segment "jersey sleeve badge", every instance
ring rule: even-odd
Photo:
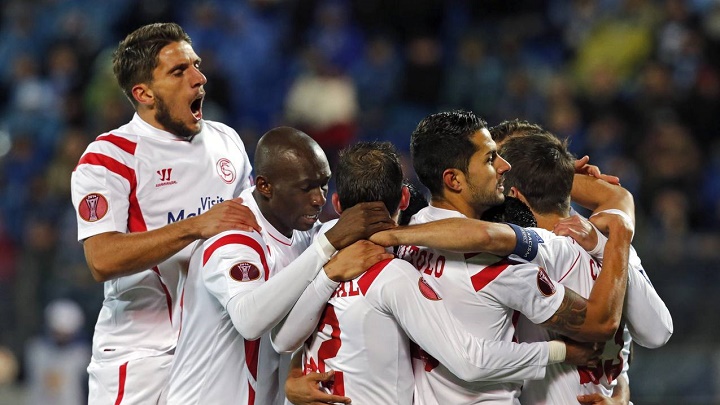
[[[108,213],[108,203],[106,198],[102,194],[96,193],[92,193],[83,197],[78,206],[78,212],[80,217],[87,222],[95,222],[103,218]]]
[[[537,277],[537,283],[539,291],[545,296],[550,296],[556,293],[556,288],[553,282],[548,275],[543,267],[539,267]]]
[[[241,262],[231,267],[229,273],[232,278],[237,281],[242,282],[247,282],[256,280],[260,277],[262,273],[256,266],[251,263],[247,262]]]
[[[442,299],[427,282],[427,281],[420,277],[418,282],[418,286],[421,293],[424,297],[430,300],[434,301],[438,301]]]

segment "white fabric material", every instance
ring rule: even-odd
[[[610,396],[620,374],[627,376],[630,336],[626,328],[621,327],[614,338],[606,342],[604,351],[601,357],[601,366],[596,369],[580,368],[566,364],[554,364],[548,367],[548,372],[544,380],[526,381],[520,400],[522,404],[539,404],[572,403],[577,402],[576,396],[595,392]],[[533,228],[545,241],[540,247],[539,253],[534,262],[546,268],[551,279],[556,280],[585,298],[589,296],[595,281],[601,270],[601,265],[571,238],[558,236],[544,229]],[[530,322],[521,316],[518,323],[517,334],[520,341],[531,342],[559,338],[557,334]]]
[[[284,237],[263,217],[255,203],[250,188],[240,195],[254,213],[263,230],[261,234],[235,231],[223,233],[206,241],[193,254],[184,291],[182,329],[170,379],[168,403],[187,404],[222,403],[232,398],[242,404],[250,403],[253,397],[256,404],[274,404],[283,401],[279,371],[281,358],[270,346],[268,331],[286,314],[329,257],[318,242],[309,246],[316,229],[305,232],[294,231],[292,238]]]
[[[511,380],[521,378],[542,378],[548,356],[548,344],[535,346],[480,340],[471,336],[447,310],[443,301],[430,299],[421,292],[422,278],[414,268],[406,262],[396,259],[378,264],[356,279],[340,284],[328,301],[316,333],[305,347],[305,372],[335,370],[335,382],[326,389],[334,393],[352,398],[354,404],[412,404],[414,381],[410,359],[411,341],[426,349],[433,356],[449,366],[451,371],[465,379]]]
[[[564,286],[550,282],[546,285],[550,291],[545,294],[539,288],[539,278],[542,274],[536,265],[524,264],[504,266],[500,258],[486,254],[468,255],[411,246],[404,246],[398,252],[398,257],[407,260],[420,270],[425,280],[443,296],[445,304],[453,315],[475,336],[490,341],[511,342],[514,334],[513,315],[516,310],[525,312],[537,322],[544,322],[558,309],[564,296]],[[428,359],[414,358],[414,367],[416,379],[417,403],[430,404],[463,404],[488,403],[507,404],[516,403],[523,381],[500,383],[484,381],[466,382],[456,377],[442,364],[435,367]],[[429,206],[418,212],[410,223],[423,223],[450,217],[462,217],[461,213]]]
[[[250,186],[251,166],[241,139],[233,129],[218,122],[204,121],[202,131],[188,142],[149,125],[136,114],[128,124],[102,135],[88,146],[72,176],[72,200],[77,212],[78,236],[80,240],[102,233],[112,231],[125,233],[157,229],[170,223],[205,212],[214,204],[237,196],[241,190]],[[186,271],[192,244],[152,269],[105,282],[103,307],[100,311],[93,339],[93,362],[122,362],[171,352],[176,345],[178,329],[178,288],[181,276]],[[96,216],[86,221],[89,195],[97,196]],[[226,173],[219,170],[221,165]]]

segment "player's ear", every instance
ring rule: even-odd
[[[331,195],[331,199],[333,207],[338,215],[341,215],[343,210],[340,203],[339,199],[339,195],[335,192]]]
[[[408,187],[404,185],[402,187],[401,193],[401,198],[399,206],[399,210],[404,210],[409,206],[410,200],[410,192]]]
[[[464,174],[460,170],[453,168],[444,170],[442,175],[444,186],[448,189],[454,192],[462,192],[462,182],[464,179]]]
[[[525,205],[529,206],[525,197],[517,188],[513,186],[507,194],[507,196],[516,198],[523,202]]]
[[[271,198],[273,192],[271,183],[265,177],[261,175],[257,175],[255,179],[255,186],[259,193],[266,198]]]
[[[145,83],[141,83],[134,86],[133,87],[131,92],[135,100],[141,105],[148,107],[153,107],[155,99],[153,91]]]

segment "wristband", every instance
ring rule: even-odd
[[[593,225],[593,228],[596,233],[598,240],[596,246],[591,250],[587,252],[593,257],[600,260],[603,256],[605,246],[608,240],[608,238],[603,234]]]
[[[327,262],[338,250],[330,243],[328,239],[324,233],[319,233],[315,239],[318,249]]]
[[[564,362],[566,358],[566,345],[563,341],[554,340],[549,342],[548,349],[548,364],[552,364]]]
[[[525,228],[522,228],[514,224],[506,223],[508,225],[512,228],[516,236],[516,246],[512,253],[527,261],[532,261],[537,255],[539,242],[540,243],[544,242],[540,236],[533,230]]]

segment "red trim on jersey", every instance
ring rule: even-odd
[[[248,382],[248,393],[249,391],[248,398],[248,405],[254,405],[255,401],[255,391],[250,382]]]
[[[246,235],[240,234],[229,234],[218,239],[205,249],[203,256],[203,266],[204,266],[216,250],[228,244],[241,244],[249,247],[256,251],[260,257],[265,273],[265,279],[267,282],[269,275],[269,270],[264,252],[260,244],[254,239]]]
[[[83,164],[87,164],[105,167],[108,170],[126,179],[130,186],[128,217],[128,229],[132,232],[139,232],[146,231],[147,227],[142,214],[139,203],[136,196],[137,182],[136,174],[133,169],[109,156],[97,153],[86,153],[80,160],[76,168]]]
[[[156,274],[164,292],[165,293],[167,306],[168,306],[169,318],[172,324],[172,298],[166,285],[163,281],[158,267],[154,266],[152,269]],[[183,287],[183,294],[184,292],[184,285]]]
[[[258,368],[260,344],[261,340],[257,339],[252,341],[244,339],[245,362],[252,377],[257,383],[257,372]],[[255,401],[255,391],[250,380],[248,382],[249,394],[248,405],[253,405]]]
[[[111,134],[100,136],[95,139],[98,141],[107,141],[128,153],[134,155],[137,145],[137,143],[131,141],[125,138],[124,138]]]
[[[563,279],[573,270],[575,266],[578,262],[581,256],[581,255],[579,252],[575,260],[567,271],[562,275],[558,281],[558,282],[562,282]]]
[[[286,246],[291,246],[292,244],[279,239],[274,236],[269,232],[267,232],[267,236],[268,235],[275,240],[282,244]]]
[[[471,281],[476,292],[481,290],[496,278],[511,264],[508,260],[503,260],[495,264],[486,267],[476,274],[471,277]]]
[[[370,286],[380,273],[387,265],[392,259],[386,259],[377,263],[366,271],[358,280],[357,283],[363,295],[365,295]]]
[[[517,325],[519,320],[520,312],[516,310],[514,312],[513,310],[512,321],[512,325],[515,330],[517,329]],[[517,336],[517,332],[515,331],[513,335],[512,342],[517,343],[519,343],[519,340]]]
[[[121,403],[124,396],[125,385],[126,381],[128,361],[120,366],[119,371],[119,375],[118,394],[114,405],[118,405]]]

